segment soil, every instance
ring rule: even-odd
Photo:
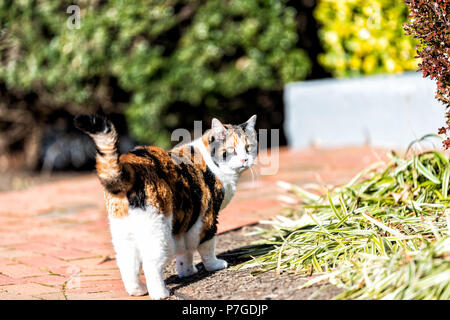
[[[299,289],[309,278],[293,273],[282,273],[278,276],[273,272],[260,273],[256,275],[251,274],[252,269],[233,270],[229,268],[244,261],[230,255],[234,250],[252,243],[257,240],[259,236],[247,236],[256,226],[249,226],[217,235],[216,250],[219,258],[225,259],[230,267],[226,269],[214,272],[209,272],[205,270],[197,253],[194,257],[198,273],[190,277],[181,279],[177,276],[175,261],[166,267],[164,276],[167,287],[171,290],[171,296],[167,299],[176,300],[288,300],[303,300],[307,299],[322,300],[329,300],[339,293],[341,289],[325,284]]]

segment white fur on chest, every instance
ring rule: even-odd
[[[226,181],[224,178],[225,182],[221,180],[224,188],[224,198],[220,208],[220,210],[224,209],[230,202],[235,193],[236,189],[236,183],[233,181]]]

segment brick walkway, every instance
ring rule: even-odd
[[[101,187],[94,174],[35,187],[22,191],[0,193],[0,299],[130,299],[123,288],[114,257],[114,252],[111,244]],[[275,181],[282,180],[304,185],[309,183],[330,184],[338,184],[346,182],[359,171],[371,163],[384,158],[384,152],[367,147],[320,150],[293,151],[282,149],[279,155],[280,167],[276,175],[259,176],[253,182],[250,172],[246,172],[239,183],[237,195],[219,217],[219,232],[227,231],[273,217],[279,213],[282,204],[277,200],[278,189]],[[131,299],[149,299],[147,296]]]

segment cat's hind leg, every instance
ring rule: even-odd
[[[219,259],[216,257],[215,252],[215,237],[216,239],[215,235],[213,238],[202,243],[198,246],[198,251],[201,257],[203,263],[207,271],[214,271],[223,269],[227,267],[227,263],[225,260]]]
[[[145,210],[139,209],[130,210],[133,218],[133,227],[142,261],[142,266],[145,276],[149,294],[152,299],[162,299],[168,297],[170,293],[166,288],[163,277],[163,270],[164,266],[169,259],[173,257],[174,253],[174,242],[171,229],[171,217],[166,217],[163,213],[159,213],[156,208],[150,207]]]
[[[193,254],[195,254],[191,251],[189,251],[185,253],[176,257],[176,264],[179,278],[188,277],[197,273],[198,271],[193,262]]]
[[[118,218],[111,218],[110,221],[113,246],[116,253],[116,261],[119,268],[124,285],[127,293],[133,296],[139,296],[147,294],[147,288],[140,278],[140,271],[141,261],[136,242],[129,229],[129,221],[126,221],[126,218],[118,220]]]

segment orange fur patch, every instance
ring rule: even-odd
[[[128,215],[128,209],[129,205],[128,200],[126,194],[113,195],[105,190],[104,195],[106,205],[107,213],[113,217],[118,218],[124,217]]]

